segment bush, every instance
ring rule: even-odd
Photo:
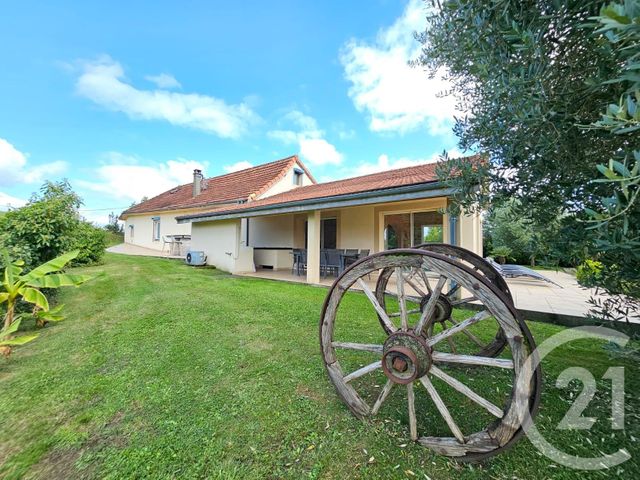
[[[96,263],[101,261],[104,251],[107,245],[107,232],[103,229],[98,228],[88,222],[80,221],[74,231],[71,248],[73,250],[79,250],[78,256],[73,260],[72,265],[80,265]]]
[[[0,248],[8,251],[10,257],[24,259],[26,270],[57,257],[75,248],[82,249],[76,264],[92,263],[100,260],[105,249],[104,231],[80,219],[78,210],[82,203],[81,199],[72,189],[70,184],[65,180],[57,183],[47,182],[43,185],[38,194],[34,194],[26,206],[8,212],[0,218]]]
[[[601,282],[604,267],[601,262],[594,260],[587,259],[582,264],[577,267],[576,277],[580,285],[587,287],[593,287],[597,285]]]

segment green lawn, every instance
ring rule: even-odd
[[[105,274],[79,289],[67,289],[59,296],[68,314],[68,320],[43,330],[40,338],[0,364],[0,478],[296,478],[418,478],[447,479],[640,478],[636,438],[640,438],[640,378],[636,360],[612,358],[599,342],[576,342],[549,356],[543,363],[546,383],[537,424],[548,440],[573,455],[596,456],[625,446],[635,458],[612,471],[585,473],[552,464],[524,439],[510,451],[483,464],[461,465],[409,442],[403,398],[395,392],[375,420],[361,422],[352,416],[336,394],[323,369],[318,340],[318,320],[326,289],[229,276],[212,269],[193,269],[172,260],[108,255],[104,265],[77,270]],[[566,431],[554,429],[582,387],[574,383],[571,389],[555,389],[555,378],[568,366],[586,366],[594,373],[601,388],[583,415],[599,417],[590,431]],[[626,431],[610,429],[610,381],[600,378],[610,365],[626,365]],[[363,295],[354,295],[344,306],[345,333],[353,342],[366,324],[379,331]],[[418,387],[419,420],[433,420],[432,428],[438,435],[447,433]],[[468,402],[452,402],[453,396],[443,395],[460,423],[479,421]],[[497,380],[470,369],[461,372],[480,393],[492,390]],[[538,342],[562,329],[551,325],[530,323]]]

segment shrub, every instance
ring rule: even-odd
[[[601,262],[594,260],[587,259],[582,264],[577,267],[576,277],[580,285],[587,287],[594,287],[600,283],[604,267]]]
[[[26,269],[50,260],[75,248],[83,250],[74,264],[83,264],[100,261],[105,247],[104,232],[90,224],[81,220],[78,210],[82,203],[81,199],[72,189],[67,180],[55,183],[46,181],[38,194],[34,194],[24,207],[10,211],[0,218],[0,247],[6,250],[12,258],[20,258],[24,261]]]
[[[512,249],[508,247],[504,246],[497,246],[493,248],[491,253],[496,258],[499,263],[504,264],[506,260],[512,259]]]
[[[101,260],[105,249],[107,245],[107,232],[103,229],[98,228],[88,222],[80,221],[74,231],[71,248],[80,251],[78,255],[73,261],[73,265],[80,265],[96,263]]]

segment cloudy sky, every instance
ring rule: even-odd
[[[193,168],[202,168],[209,177],[298,153],[319,180],[336,179],[434,160],[443,149],[457,153],[451,129],[454,101],[439,96],[445,84],[406,64],[420,51],[412,32],[423,29],[425,12],[419,0],[203,2],[67,2],[31,2],[27,0],[4,6],[0,21],[0,56],[3,72],[0,76],[0,205],[20,205],[47,179],[67,178],[85,201],[83,215],[103,223],[110,211],[118,212],[144,196],[151,196],[190,180]]]

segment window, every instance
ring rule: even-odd
[[[413,214],[413,247],[424,243],[443,242],[443,215],[437,212],[419,212]]]
[[[433,212],[420,212],[396,214],[384,215],[384,245],[385,249],[408,248],[429,242],[443,242],[443,217],[441,213]]]
[[[322,219],[321,224],[321,248],[326,249],[335,249],[337,245],[337,222],[336,218],[331,218],[329,219]]]
[[[129,224],[129,234],[130,240],[133,240],[134,238],[134,226],[133,224]]]
[[[293,184],[298,186],[302,186],[303,180],[303,171],[299,169],[294,169],[293,174]]]
[[[160,239],[160,218],[158,217],[154,217],[152,218],[153,222],[153,226],[152,230],[153,234],[153,241],[159,241]]]

